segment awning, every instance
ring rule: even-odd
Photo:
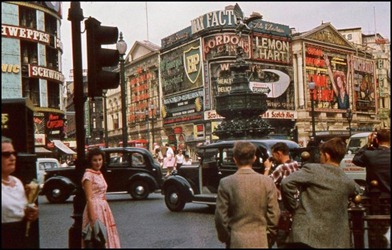
[[[47,148],[41,147],[35,147],[35,153],[52,153],[52,151],[45,149]]]
[[[58,140],[54,140],[52,141],[55,145],[55,146],[66,154],[76,154],[76,152],[75,152],[63,143],[62,141]]]

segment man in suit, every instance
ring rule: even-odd
[[[275,237],[280,213],[277,197],[277,192],[274,183],[271,178],[260,174],[256,172],[252,169],[252,165],[256,158],[256,149],[255,145],[249,142],[239,141],[234,144],[233,153],[233,157],[238,169],[234,174],[221,179],[218,189],[215,216],[215,224],[219,240],[226,244],[226,248],[268,248],[268,239]]]
[[[360,187],[356,184],[354,180],[350,179],[339,166],[340,162],[344,157],[346,150],[346,144],[342,139],[336,137],[327,141],[320,146],[320,163],[309,163],[302,166],[299,170],[292,173],[282,180],[281,187],[283,201],[287,209],[293,213],[293,218],[292,227],[286,247],[291,248],[350,248],[350,232],[347,207],[349,198],[354,196],[360,193]]]

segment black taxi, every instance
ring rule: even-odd
[[[165,203],[169,210],[176,212],[181,211],[187,202],[200,203],[211,206],[215,206],[217,195],[217,191],[220,179],[236,172],[237,168],[233,159],[233,148],[235,141],[221,141],[199,147],[197,153],[200,158],[200,162],[194,164],[189,166],[182,166],[178,171],[174,171],[164,182],[161,191],[164,196]],[[271,156],[271,147],[278,142],[283,142],[287,144],[290,149],[291,158],[300,162],[300,156],[302,151],[298,144],[294,141],[270,138],[262,139],[248,140],[257,146],[256,154],[257,158],[252,167],[255,171],[260,173],[264,172],[264,167],[263,162]]]
[[[153,192],[159,192],[162,184],[162,174],[160,166],[151,153],[147,149],[135,147],[117,147],[113,148],[102,148],[105,155],[104,159],[105,163],[101,170],[108,185],[107,192],[128,192],[132,198],[138,200],[145,199]],[[45,195],[50,203],[58,203],[65,202],[69,197],[75,193],[77,186],[81,184],[76,180],[75,167],[60,168],[48,170],[45,177],[44,186],[41,194]]]

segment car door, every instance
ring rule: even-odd
[[[200,186],[201,193],[215,193],[217,192],[217,188],[221,177],[217,163],[219,156],[220,153],[218,148],[207,148],[200,153],[201,159],[201,165],[200,172],[201,170],[200,178],[201,188]]]
[[[129,152],[122,150],[118,150],[116,151],[111,151],[106,153],[106,164],[105,179],[108,185],[108,192],[127,191],[129,187],[128,186],[128,182],[129,178],[132,174],[131,161],[131,157]]]

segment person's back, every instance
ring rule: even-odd
[[[226,243],[226,247],[235,248],[246,248],[251,247],[264,248],[268,248],[268,242],[267,233],[275,236],[280,212],[277,197],[276,189],[271,178],[259,174],[252,169],[252,164],[256,158],[255,155],[256,148],[251,142],[235,142],[233,153],[235,161],[238,167],[238,171],[234,174],[221,179],[218,189],[215,216],[215,223],[219,241]]]
[[[355,165],[366,168],[366,178],[368,189],[372,187],[370,183],[375,179],[378,183],[377,188],[383,193],[390,195],[390,173],[391,171],[390,166],[391,162],[390,145],[390,131],[384,129],[377,132],[377,134],[373,133],[369,135],[368,144],[361,148],[355,155],[352,161]],[[379,144],[376,146],[370,145],[374,143]]]
[[[339,168],[339,164],[345,153],[346,147],[344,141],[340,138],[333,138],[320,146],[321,164],[305,164],[299,170],[292,173],[282,180],[281,186],[283,199],[286,208],[293,212],[293,218],[292,229],[289,235],[287,247],[291,248],[298,247],[329,248],[350,248],[350,232],[347,207],[349,198],[354,196],[360,192],[359,186],[345,174],[343,170]],[[301,191],[298,197],[298,190]]]

